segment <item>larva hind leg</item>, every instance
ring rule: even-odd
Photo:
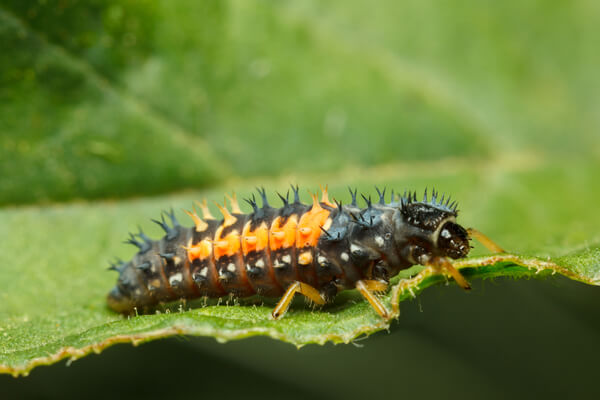
[[[287,311],[295,294],[299,293],[305,296],[317,304],[321,305],[325,304],[325,300],[318,290],[311,286],[305,283],[297,281],[293,281],[288,288],[272,312],[272,318],[276,320],[282,318]]]
[[[494,253],[504,253],[505,251],[498,245],[488,237],[481,232],[473,228],[468,228],[467,231],[469,237],[474,238],[489,250]]]
[[[373,292],[383,291],[387,289],[387,285],[386,283],[374,280],[360,280],[356,282],[356,288],[361,294],[370,304],[373,308],[381,317],[385,319],[389,319],[389,313],[381,301],[377,298]]]

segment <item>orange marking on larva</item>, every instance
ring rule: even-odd
[[[191,262],[197,259],[203,260],[209,257],[212,253],[212,243],[209,239],[205,239],[190,247],[184,247],[187,251],[189,261]]]
[[[281,248],[290,248],[295,245],[296,239],[298,220],[297,215],[290,215],[283,226],[280,225],[281,219],[280,217],[276,217],[272,223],[269,231],[270,241],[270,250],[275,251]]]
[[[244,255],[246,255],[252,251],[261,251],[265,249],[268,245],[268,229],[266,223],[263,223],[253,231],[250,231],[251,225],[251,221],[248,221],[245,225],[242,232],[242,250]]]
[[[326,223],[330,213],[328,210],[322,208],[315,195],[313,195],[313,205],[311,209],[302,216],[298,224],[298,233],[296,243],[297,248],[301,248],[309,246],[313,247],[318,244],[318,240],[322,232],[320,228]]]
[[[306,251],[306,252],[301,253],[298,258],[298,260],[299,264],[304,265],[306,265],[311,264],[313,259],[312,254],[310,251]]]
[[[242,212],[239,206],[235,192],[234,193],[233,191],[231,196],[227,195],[225,196],[230,200],[232,211],[233,213],[242,214]]]
[[[322,185],[320,185],[320,187],[322,191],[322,195],[321,202],[331,207],[335,208],[336,206],[335,204],[331,203],[328,197],[328,185],[325,185],[324,189]]]
[[[311,234],[312,230],[310,227],[301,227],[303,228],[299,228],[299,231],[302,236],[309,236]]]
[[[191,212],[187,210],[183,210],[187,215],[191,217],[195,225],[195,228],[197,232],[202,232],[207,229],[208,225],[205,221],[204,221],[198,216],[195,207],[193,212]]]
[[[322,209],[322,208],[318,199],[317,195],[312,193],[309,191],[310,194],[313,200],[313,202],[312,207],[310,211],[317,211]]]
[[[273,231],[272,233],[272,237],[276,240],[283,240],[285,236],[285,232],[283,231]]]
[[[233,231],[220,240],[218,246],[215,246],[214,253],[215,251],[215,258],[217,259],[224,255],[229,256],[234,255],[239,252],[240,248],[240,235],[235,231]]]
[[[225,250],[228,248],[229,244],[230,243],[226,240],[220,240],[214,242],[215,246],[216,247],[221,250]]]
[[[225,227],[224,224],[217,228],[213,242],[213,246],[214,258],[218,260],[222,255],[231,256],[237,253],[240,249],[240,236],[237,230],[233,230],[228,234],[224,237],[220,237]]]
[[[209,209],[207,203],[206,199],[203,199],[202,202],[198,202],[198,201],[195,202],[200,208],[203,214],[203,218],[206,219],[215,219],[213,215],[211,214]]]
[[[221,212],[224,218],[223,224],[222,225],[223,227],[227,227],[233,225],[237,220],[237,218],[230,214],[230,213],[226,208],[215,202],[215,203]]]

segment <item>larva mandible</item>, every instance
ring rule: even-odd
[[[114,264],[109,268],[119,272],[118,282],[107,296],[108,305],[117,312],[129,313],[134,310],[145,311],[161,303],[204,296],[215,298],[230,295],[245,297],[256,295],[281,298],[271,315],[277,320],[285,314],[295,293],[300,293],[317,304],[324,304],[332,300],[339,291],[356,288],[383,318],[389,318],[389,313],[374,293],[387,289],[390,277],[415,264],[430,266],[442,273],[450,275],[464,289],[470,289],[468,282],[452,265],[451,260],[465,257],[470,251],[469,238],[474,237],[491,250],[497,252],[503,251],[484,235],[473,229],[466,229],[456,223],[457,204],[434,190],[429,199],[426,190],[422,201],[417,201],[416,192],[407,192],[396,200],[392,191],[391,203],[385,203],[385,192],[378,189],[379,201],[375,203],[363,195],[366,206],[361,209],[357,203],[357,191],[350,190],[352,201],[347,205],[330,201],[325,187],[320,202],[315,194],[312,205],[303,204],[299,198],[298,187],[292,187],[294,199],[278,194],[284,205],[280,208],[271,207],[267,201],[265,189],[258,189],[263,205],[259,207],[254,196],[246,200],[254,210],[247,215],[241,211],[234,195],[230,199],[232,211],[218,204],[223,219],[214,219],[205,202],[199,204],[203,214],[202,218],[194,212],[185,211],[195,223],[192,227],[181,227],[172,210],[155,221],[167,232],[161,240],[153,241],[142,232],[131,236],[127,242],[139,247],[139,251],[130,261]],[[171,226],[165,221],[165,215],[171,219]]]

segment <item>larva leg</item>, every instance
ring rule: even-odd
[[[294,281],[288,288],[272,312],[272,317],[276,320],[282,318],[286,313],[295,294],[299,293],[307,297],[315,303],[321,305],[325,304],[325,300],[318,291],[318,290],[308,284],[297,281]]]
[[[427,265],[433,267],[439,271],[447,273],[454,279],[459,286],[466,290],[470,290],[471,288],[469,283],[464,277],[452,264],[447,258],[441,257],[436,257],[431,260]]]
[[[383,292],[387,291],[388,287],[388,283],[378,280],[362,280],[362,281],[367,289],[368,290],[374,292]]]
[[[504,253],[505,251],[488,237],[481,232],[473,228],[467,228],[467,232],[470,237],[474,238],[478,241],[490,251],[496,253]]]
[[[356,288],[361,294],[371,305],[380,316],[385,319],[389,319],[389,314],[387,310],[380,300],[373,294],[373,291],[380,291],[383,284],[387,289],[387,285],[382,282],[370,280],[360,280],[356,282]]]

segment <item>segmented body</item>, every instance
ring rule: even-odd
[[[120,274],[117,284],[109,294],[108,305],[118,312],[143,311],[159,303],[205,296],[214,298],[227,296],[246,297],[256,294],[269,297],[280,297],[293,282],[303,282],[318,290],[325,301],[332,299],[338,291],[354,287],[360,279],[377,279],[385,281],[399,271],[423,260],[416,259],[428,245],[420,242],[431,240],[431,235],[439,234],[438,226],[456,216],[456,209],[451,205],[433,202],[418,203],[409,195],[401,198],[399,202],[384,203],[385,192],[381,194],[379,203],[373,205],[369,199],[365,208],[358,208],[354,191],[351,205],[331,204],[325,191],[320,201],[314,195],[312,206],[301,203],[296,188],[293,202],[281,196],[284,205],[280,208],[273,208],[267,202],[264,190],[260,192],[263,199],[262,208],[250,199],[254,211],[245,215],[234,202],[232,213],[220,206],[223,219],[214,219],[205,206],[203,219],[194,213],[189,213],[196,225],[185,228],[179,224],[172,212],[167,214],[171,220],[171,226],[163,220],[157,221],[167,233],[161,240],[153,241],[140,232],[139,239],[133,235],[129,241],[141,248],[131,261],[113,266]],[[409,206],[435,206],[435,213],[425,214],[415,208],[411,213]]]

